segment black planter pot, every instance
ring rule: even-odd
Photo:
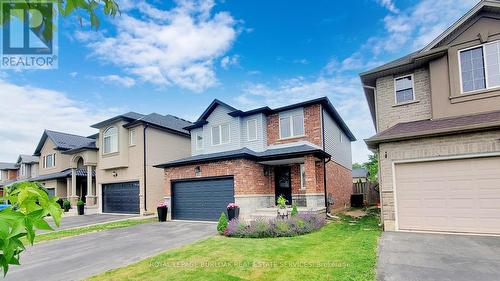
[[[238,218],[239,214],[239,207],[237,208],[227,209],[228,216],[228,220],[231,221],[233,219]]]
[[[77,207],[78,215],[84,215],[84,205],[78,205]]]
[[[158,220],[160,222],[165,222],[167,218],[168,208],[169,207],[159,207],[157,208]]]

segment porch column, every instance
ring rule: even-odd
[[[306,203],[307,207],[317,207],[317,200],[315,200],[316,195],[317,191],[316,192],[317,187],[316,174],[316,168],[315,157],[312,155],[306,155],[304,161],[305,176],[306,198]]]
[[[88,206],[92,206],[95,205],[96,196],[95,195],[93,187],[93,182],[92,178],[93,172],[93,166],[89,166],[91,165],[87,166],[87,188],[86,203]]]
[[[77,187],[76,173],[76,169],[74,168],[72,169],[71,170],[71,191],[70,200],[72,205],[75,206],[79,198],[78,199],[76,187]]]
[[[71,189],[72,183],[71,178],[67,177],[69,178],[66,178],[67,183],[66,192],[66,199],[69,200],[71,195]]]

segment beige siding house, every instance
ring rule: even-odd
[[[369,147],[379,153],[382,217],[385,229],[391,231],[419,231],[500,234],[500,1],[482,1],[423,49],[392,62],[361,74],[362,81],[377,133],[366,141]]]

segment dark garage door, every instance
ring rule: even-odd
[[[139,182],[125,182],[127,183],[104,184],[102,187],[103,209],[103,213],[122,213],[137,214],[140,212],[139,195]]]
[[[225,212],[228,204],[234,201],[234,189],[233,178],[225,178],[221,179],[213,179],[186,181],[175,182],[172,186],[172,215],[173,219],[188,220],[213,221],[217,221],[222,211]]]

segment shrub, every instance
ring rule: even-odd
[[[236,219],[229,222],[223,234],[228,237],[251,238],[280,237],[288,237],[306,234],[321,228],[325,223],[325,218],[322,216],[304,213],[306,214],[299,214],[293,217],[282,219],[284,218],[279,218],[267,220],[261,218],[254,221],[248,222]]]
[[[297,216],[298,214],[297,206],[294,204],[293,203],[291,214],[291,216]]]
[[[65,199],[63,202],[63,207],[70,208],[71,208],[71,202],[69,200]]]
[[[224,233],[224,232],[228,226],[228,220],[224,212],[222,212],[220,217],[218,221],[217,230],[220,233]]]
[[[282,195],[280,195],[277,199],[277,207],[281,209],[285,209],[286,207],[286,203],[289,201]]]
[[[77,201],[77,206],[84,206],[85,205],[85,201],[84,203],[83,200],[81,200],[81,199]]]

